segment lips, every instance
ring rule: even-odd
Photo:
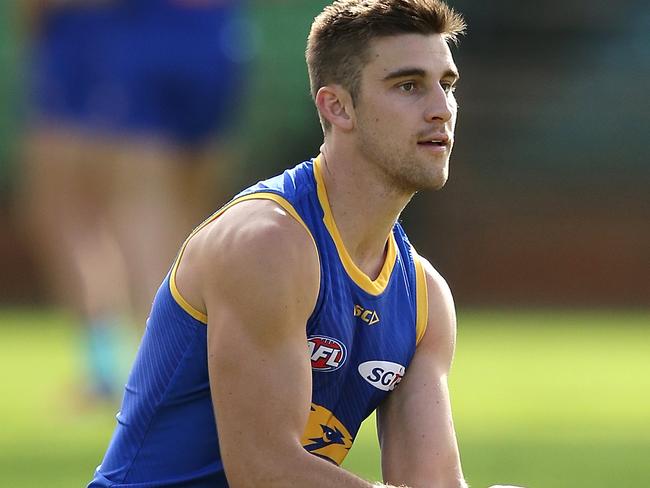
[[[428,135],[418,140],[418,145],[428,146],[433,147],[446,147],[450,145],[451,138],[446,134],[435,134],[433,135]]]
[[[448,144],[444,142],[440,141],[433,140],[431,141],[424,141],[418,142],[419,145],[430,146],[446,147]]]

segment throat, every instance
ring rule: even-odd
[[[382,250],[371,250],[367,248],[362,250],[358,247],[356,252],[351,252],[350,257],[358,269],[371,281],[376,281],[380,276],[386,265],[386,261],[390,258],[390,246],[391,242],[389,238],[385,243]]]

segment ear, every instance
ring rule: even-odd
[[[319,89],[315,98],[315,102],[321,116],[335,126],[344,131],[349,131],[353,129],[355,124],[354,119],[354,110],[351,96],[348,91],[339,85],[327,85]]]

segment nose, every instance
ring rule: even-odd
[[[427,109],[425,113],[425,118],[427,122],[433,122],[437,121],[445,123],[451,119],[456,110],[456,102],[453,93],[445,91],[439,84],[437,87],[432,90],[427,105]]]

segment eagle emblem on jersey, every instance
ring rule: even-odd
[[[340,465],[347,454],[352,445],[353,439],[346,427],[326,408],[312,403],[308,423],[301,442],[304,448],[311,453]]]

